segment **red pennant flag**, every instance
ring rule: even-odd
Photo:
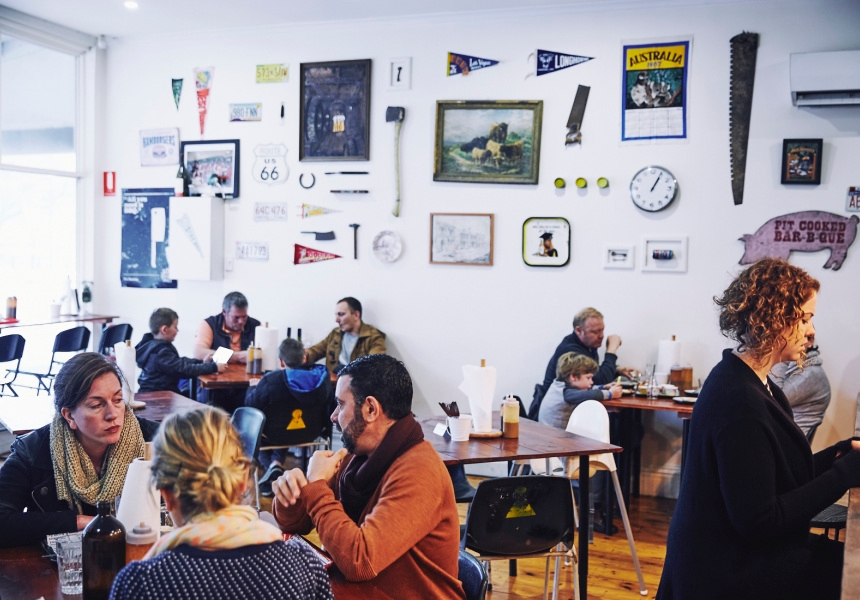
[[[297,244],[295,244],[294,257],[294,265],[317,262],[339,258],[341,258],[341,256],[331,253],[314,249]]]
[[[209,94],[209,89],[197,90],[199,119],[200,125],[201,136],[204,134],[205,120],[207,114]]]

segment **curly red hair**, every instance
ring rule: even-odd
[[[803,270],[781,259],[765,258],[754,263],[739,274],[720,297],[714,297],[714,301],[720,308],[719,324],[721,332],[727,337],[739,343],[738,350],[746,352],[757,361],[761,361],[781,344],[786,344],[784,332],[797,325],[803,315],[802,307],[820,288],[820,282]]]

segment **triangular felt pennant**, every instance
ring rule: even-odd
[[[213,66],[205,69],[194,69],[196,91],[197,89],[198,104],[201,138],[204,134],[205,118],[207,113],[209,97],[209,93],[211,85]]]
[[[467,75],[472,71],[493,66],[499,63],[499,61],[448,52],[448,76],[460,74]]]
[[[552,73],[561,70],[586,62],[595,58],[585,56],[573,55],[537,49],[537,65],[536,74],[539,76]]]
[[[301,245],[295,243],[294,258],[294,265],[317,262],[339,258],[341,258],[341,256],[335,254],[314,249]]]
[[[179,109],[179,106],[182,89],[184,79],[181,78],[177,79],[173,78],[172,81],[172,88],[173,96],[177,110]]]
[[[319,206],[306,204],[302,204],[300,208],[300,217],[305,218],[323,215],[331,213],[342,212],[340,211]]]

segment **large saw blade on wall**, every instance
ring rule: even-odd
[[[743,32],[730,39],[731,51],[730,116],[730,151],[731,157],[732,191],[735,205],[742,205],[745,179],[745,169],[747,154],[757,51],[760,34],[748,32]]]

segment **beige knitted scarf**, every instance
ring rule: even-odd
[[[144,440],[139,424],[130,407],[126,406],[124,422],[118,442],[109,447],[103,460],[101,474],[96,470],[91,460],[62,415],[57,411],[51,424],[50,433],[51,452],[58,499],[67,501],[70,507],[81,515],[83,503],[95,506],[99,500],[113,501],[122,491],[129,465],[135,458],[144,456]]]

